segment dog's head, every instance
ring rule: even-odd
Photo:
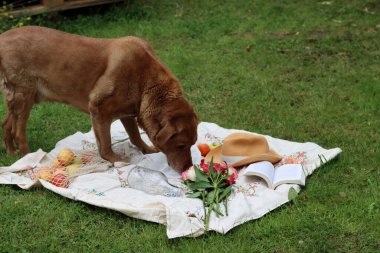
[[[171,167],[180,173],[192,165],[190,150],[191,146],[197,141],[197,127],[199,120],[191,104],[185,98],[179,98],[164,104],[162,108],[160,123],[160,127],[153,141],[156,147],[160,149],[167,157],[168,162]]]

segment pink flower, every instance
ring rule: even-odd
[[[201,159],[200,168],[204,173],[209,173],[209,164],[207,164],[204,162],[204,158],[202,161]]]
[[[237,170],[233,167],[229,165],[228,168],[228,174],[229,176],[233,174],[237,174]]]
[[[215,163],[213,166],[214,171],[219,172],[217,171],[221,171],[224,172],[226,168],[226,166],[218,163]]]
[[[181,174],[181,180],[184,181],[187,179],[186,174],[187,171],[183,171]]]
[[[195,173],[194,166],[191,166],[190,168],[183,172],[182,171],[181,178],[184,182],[186,180],[195,181],[196,177]]]
[[[235,183],[236,179],[238,178],[238,174],[236,173],[231,173],[233,174],[229,175],[230,176],[226,179],[227,183],[231,185]]]
[[[227,172],[227,168],[229,172],[229,169],[232,168],[234,173],[235,172],[237,171],[231,166],[233,165],[230,164],[225,165],[227,164],[214,163],[213,166],[213,170],[216,172],[222,171],[222,172],[224,176]],[[209,170],[210,165],[209,163],[205,163],[203,158],[199,166],[202,171],[207,174],[210,172],[210,168]],[[232,172],[228,174],[230,175]]]

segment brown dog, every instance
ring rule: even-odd
[[[91,115],[94,130],[100,155],[110,162],[121,161],[120,157],[114,153],[111,147],[110,126],[113,119],[117,118],[121,120],[132,142],[146,154],[159,150],[166,154],[169,165],[177,171],[181,171],[191,164],[190,147],[196,142],[198,118],[192,107],[184,97],[180,84],[165,66],[159,61],[150,45],[142,39],[130,36],[116,39],[97,39],[70,34],[47,28],[30,26],[10,30],[0,35],[0,80],[5,104],[9,108],[3,124],[3,133],[7,153],[16,153],[16,146],[22,154],[28,153],[29,149],[26,140],[26,124],[33,104],[43,101],[55,101],[72,105]],[[141,138],[138,129],[138,125],[143,128],[156,148],[147,146]]]

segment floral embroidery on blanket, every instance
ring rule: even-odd
[[[204,215],[204,210],[203,206],[201,206],[197,205],[196,207],[195,205],[194,212],[188,211],[186,213],[188,217],[193,217],[203,221],[205,216]]]
[[[219,146],[217,145],[222,145],[223,143],[223,138],[217,137],[209,133],[206,133],[204,137],[205,138],[205,142],[212,145]]]
[[[84,140],[82,140],[82,149],[84,150],[93,151],[97,151],[97,144],[95,143]]]
[[[94,189],[88,189],[88,190],[87,194],[90,195],[94,195],[103,197],[105,196],[105,192],[97,191],[97,190],[93,188]]]
[[[299,164],[303,165],[305,163],[306,157],[306,152],[297,152],[293,154],[288,156],[285,156],[281,159],[282,160],[274,165],[275,167],[276,168],[286,164]]]
[[[256,194],[256,188],[257,188],[259,183],[257,182],[253,182],[255,183],[250,183],[246,185],[242,186],[235,186],[236,188],[236,193],[242,193],[246,196],[252,197],[253,196]]]
[[[37,171],[38,173],[39,168],[34,168],[30,166],[27,166],[31,168],[26,168],[26,169],[16,173],[17,174],[20,176],[25,177],[26,177],[32,180],[36,180],[37,179],[36,177]]]
[[[122,171],[118,169],[116,170],[117,172],[120,183],[120,187],[123,188],[129,188],[129,186],[128,182],[124,179],[122,175],[125,172],[123,171]]]

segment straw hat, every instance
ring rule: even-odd
[[[237,132],[229,135],[224,139],[224,144],[212,150],[207,154],[205,158],[205,162],[210,162],[212,157],[215,163],[221,163],[226,162],[230,164],[235,167],[241,166],[260,161],[268,161],[272,163],[275,163],[281,160],[282,157],[274,151],[269,149],[269,145],[265,137],[254,134],[247,133],[241,132]]]

